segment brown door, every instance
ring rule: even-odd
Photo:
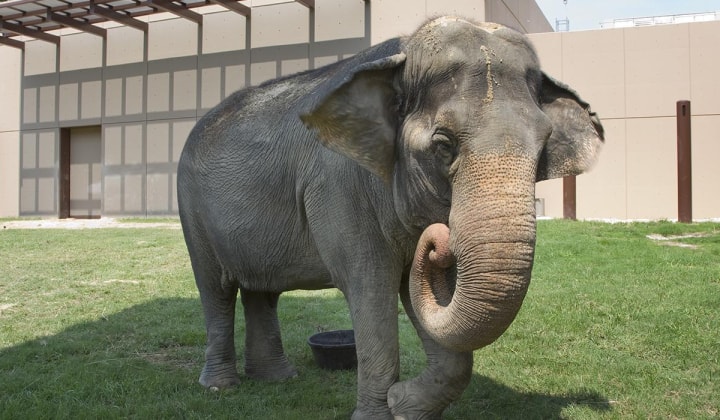
[[[61,130],[60,165],[60,205],[59,218],[99,218],[101,214],[101,173],[102,169],[101,154],[101,127],[96,125],[91,127],[68,128]]]

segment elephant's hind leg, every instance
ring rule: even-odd
[[[472,372],[473,356],[472,352],[459,353],[450,351],[442,347],[430,338],[422,328],[416,317],[411,305],[407,287],[407,280],[401,289],[401,297],[403,305],[418,333],[427,356],[427,367],[418,377],[402,382],[395,383],[388,392],[388,403],[394,416],[409,419],[426,419],[441,418],[443,411],[450,403],[458,399],[470,382]]]
[[[236,366],[236,356],[234,340],[234,329],[235,311],[237,296],[237,287],[232,285],[220,286],[224,283],[220,268],[216,269],[201,270],[199,274],[206,277],[206,281],[199,282],[199,289],[204,311],[207,335],[207,346],[205,356],[206,361],[199,380],[202,385],[209,388],[226,388],[236,385],[240,382]],[[207,281],[214,277],[220,279],[216,282]]]
[[[280,293],[257,292],[241,289],[241,298],[244,309],[246,328],[245,353],[245,373],[250,377],[263,380],[281,380],[297,376],[297,371],[288,360],[283,348],[277,312],[277,305]]]
[[[207,345],[205,355],[205,363],[199,379],[200,384],[209,388],[226,388],[236,385],[240,382],[236,366],[236,356],[234,338],[234,326],[237,295],[237,284],[229,280],[217,258],[213,249],[209,244],[207,233],[203,225],[197,221],[191,220],[183,222],[183,229],[190,256],[192,266],[203,309],[207,338]]]

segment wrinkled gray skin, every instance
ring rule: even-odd
[[[239,383],[234,336],[235,300],[239,289],[246,321],[245,372],[251,378],[278,380],[297,375],[284,353],[276,311],[281,291],[338,287],[347,299],[356,336],[359,366],[356,408],[352,418],[435,418],[462,393],[471,378],[472,351],[493,342],[511,324],[524,298],[530,279],[535,245],[534,182],[579,173],[591,166],[604,138],[599,120],[573,91],[545,76],[527,39],[515,31],[493,24],[478,24],[447,16],[427,23],[410,37],[391,40],[330,66],[281,79],[235,93],[201,119],[189,136],[178,167],[178,195],[181,220],[205,315],[208,344],[200,383],[207,387],[227,387]],[[397,294],[418,332],[429,363],[422,375],[399,383]]]

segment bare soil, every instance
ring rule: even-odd
[[[17,220],[0,222],[1,229],[86,229],[109,228],[157,228],[180,229],[181,227],[179,222],[164,221],[160,222],[128,222],[111,218],[87,219],[48,219],[26,220]]]

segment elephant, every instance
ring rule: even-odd
[[[436,418],[464,392],[472,377],[473,351],[493,342],[510,326],[523,302],[531,278],[536,240],[535,182],[583,173],[593,165],[605,138],[600,119],[572,89],[544,74],[528,37],[508,27],[451,16],[430,19],[410,35],[388,40],[335,63],[236,91],[201,118],[190,132],[177,167],[177,193],[179,214],[203,310],[207,336],[205,363],[198,382],[212,389],[239,385],[234,332],[236,301],[239,292],[245,319],[244,370],[247,377],[263,380],[281,380],[298,375],[283,348],[277,310],[280,293],[288,290],[338,288],[346,299],[356,340],[357,392],[353,419]],[[418,377],[399,381],[398,296],[422,343],[428,363]]]

